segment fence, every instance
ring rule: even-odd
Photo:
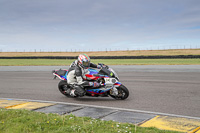
[[[91,59],[174,59],[185,58],[183,59],[190,58],[200,58],[200,55],[177,55],[175,56],[90,56]],[[0,59],[77,59],[77,57],[75,56],[32,56],[28,57],[0,57]]]

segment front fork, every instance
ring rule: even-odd
[[[116,96],[118,95],[118,91],[117,87],[121,86],[122,84],[120,82],[116,82],[113,86],[114,87],[110,90],[110,94]]]

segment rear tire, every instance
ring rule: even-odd
[[[111,97],[117,100],[126,100],[124,99],[128,98],[129,94],[129,92],[127,88],[123,85],[120,86],[115,88],[119,89],[118,90],[118,95],[116,96],[110,95]]]
[[[73,97],[68,94],[66,92],[67,89],[71,89],[70,88],[66,80],[61,80],[58,85],[58,88],[61,93],[67,97],[68,97],[72,98]]]

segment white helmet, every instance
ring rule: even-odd
[[[88,56],[85,54],[80,54],[78,57],[78,62],[80,66],[84,68],[88,68],[90,65],[90,60],[89,56]]]

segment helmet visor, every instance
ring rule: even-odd
[[[90,62],[88,60],[84,60],[83,59],[82,64],[84,67],[89,67],[90,66]]]

